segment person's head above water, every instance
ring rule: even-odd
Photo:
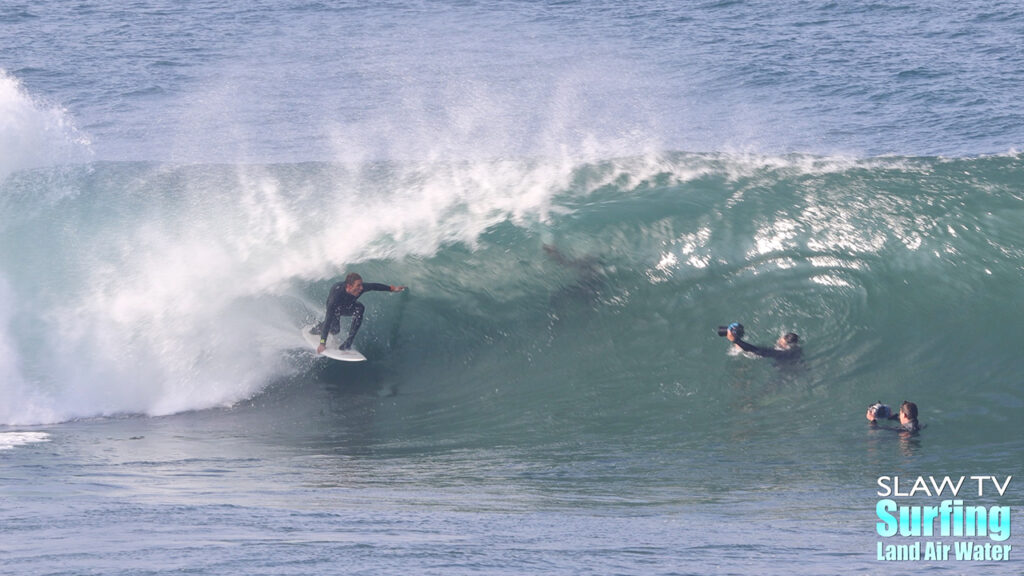
[[[790,332],[780,336],[776,343],[776,346],[781,349],[789,349],[794,347],[798,345],[799,340],[799,336],[794,332]]]
[[[900,405],[899,417],[901,425],[906,428],[914,430],[921,428],[918,422],[918,409],[916,403],[905,401]]]

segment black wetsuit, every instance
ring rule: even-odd
[[[921,431],[924,427],[915,420],[906,424],[901,424],[897,427],[881,425],[873,421],[872,426],[878,429],[892,431],[909,433],[915,435]]]
[[[340,316],[351,316],[352,320],[347,339],[339,348],[343,349],[350,348],[355,336],[359,329],[363,318],[364,306],[356,300],[364,293],[368,291],[391,291],[391,286],[377,283],[363,283],[361,292],[357,295],[352,295],[345,290],[346,284],[342,281],[332,286],[326,305],[326,311],[325,320],[317,327],[321,337],[321,343],[325,344],[328,333],[338,334],[340,330]]]
[[[883,429],[900,432],[918,433],[923,427],[916,418],[905,424],[900,423],[899,427],[879,426],[877,420],[872,420],[871,424]],[[891,413],[888,417],[880,419],[883,420],[892,420],[899,421],[901,420],[899,412]]]
[[[801,352],[800,348],[796,347],[782,350],[774,348],[767,348],[759,347],[739,339],[733,342],[744,351],[749,352],[758,356],[772,358],[778,360],[794,360],[800,357]]]

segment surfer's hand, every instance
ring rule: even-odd
[[[317,354],[321,354],[326,350],[326,346],[324,344],[320,344],[317,348]]]
[[[404,286],[390,286],[390,291],[393,292],[400,292],[405,290],[407,288]]]

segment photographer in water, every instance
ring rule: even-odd
[[[718,331],[719,336],[727,337],[733,344],[745,352],[751,353],[757,356],[772,358],[779,360],[793,360],[800,356],[799,338],[796,333],[790,332],[783,335],[777,340],[774,348],[768,348],[756,346],[743,340],[744,332],[743,326],[738,323],[733,323],[728,326],[719,326]]]
[[[873,424],[877,424],[877,420],[900,420],[900,428],[895,429],[900,431],[917,432],[923,427],[918,421],[918,408],[915,402],[904,401],[901,405],[898,413],[894,413],[890,407],[880,402],[876,402],[869,407],[866,414],[867,419]]]

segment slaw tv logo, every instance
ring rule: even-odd
[[[879,561],[1010,561],[1013,545],[1004,542],[1011,537],[1011,511],[1009,506],[969,504],[965,499],[972,496],[982,497],[1003,496],[1009,488],[1012,477],[980,476],[964,477],[918,477],[911,481],[901,480],[900,476],[882,476],[878,478],[878,496],[884,497],[876,503],[876,532],[883,540],[877,542],[876,556]],[[930,504],[901,504],[896,498],[922,498],[943,498]]]

